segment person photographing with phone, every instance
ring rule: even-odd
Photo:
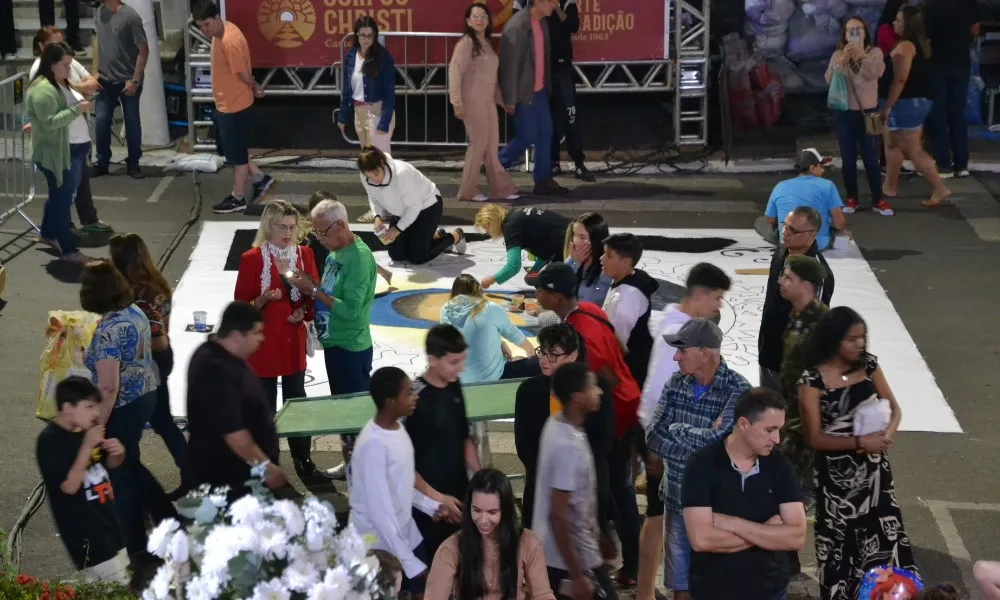
[[[848,199],[843,209],[844,213],[851,214],[860,208],[859,199],[857,160],[859,151],[864,165],[874,210],[884,216],[890,216],[894,213],[882,196],[881,177],[878,161],[879,136],[865,120],[878,117],[874,114],[878,108],[878,82],[885,69],[882,50],[875,46],[868,32],[865,22],[858,18],[849,18],[844,22],[836,51],[832,55],[826,74],[826,80],[833,85],[835,78],[840,80],[846,95],[846,104],[834,108],[835,125],[843,162],[843,177]]]

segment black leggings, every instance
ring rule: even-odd
[[[306,396],[304,386],[305,370],[291,375],[285,375],[281,377],[282,389],[282,396],[285,401],[294,398],[301,398]],[[309,460],[311,452],[311,437],[288,437],[288,442],[291,455],[294,461]],[[277,413],[277,391],[278,378],[261,378],[262,385],[273,411]]]
[[[417,217],[388,247],[389,257],[394,261],[404,261],[416,265],[427,263],[435,258],[454,244],[454,239],[450,234],[436,240],[434,236],[440,224],[443,212],[443,201],[441,196],[437,196],[436,202],[429,207],[422,210]],[[390,222],[394,223],[397,219],[392,218]]]
[[[503,380],[529,378],[541,374],[539,361],[537,357],[533,356],[528,358],[516,360],[512,360],[505,363],[500,379]]]

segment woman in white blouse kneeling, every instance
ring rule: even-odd
[[[424,264],[448,249],[458,254],[463,254],[466,248],[465,233],[459,228],[450,233],[439,227],[443,211],[443,201],[436,185],[409,163],[396,159],[372,146],[366,146],[360,154],[357,163],[374,216],[374,230],[383,243],[387,245],[390,258],[396,262],[404,261],[413,264]]]

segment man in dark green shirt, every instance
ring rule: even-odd
[[[323,347],[331,394],[336,395],[368,391],[373,358],[373,346],[370,329],[371,313],[377,274],[374,256],[363,240],[349,229],[346,208],[338,201],[322,200],[311,211],[313,233],[318,241],[329,250],[319,284],[300,272],[289,279],[289,283],[315,298],[315,324],[320,342]],[[350,450],[356,435],[345,436],[342,437],[344,462],[349,464]]]
[[[802,489],[811,490],[813,474],[813,452],[805,443],[798,403],[798,381],[803,371],[811,366],[808,341],[819,319],[830,309],[816,298],[827,275],[826,269],[815,257],[796,255],[786,258],[784,271],[779,279],[780,294],[790,303],[792,308],[789,321],[783,337],[783,355],[780,374],[781,391],[788,404],[785,426],[781,434],[783,453],[795,465]]]

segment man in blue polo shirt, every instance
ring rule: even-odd
[[[758,233],[774,246],[779,246],[781,231],[779,225],[792,210],[802,206],[807,206],[816,210],[821,216],[822,225],[816,236],[816,241],[819,249],[824,250],[831,245],[831,227],[842,232],[846,232],[846,224],[843,210],[844,206],[839,191],[833,182],[824,178],[825,167],[832,160],[828,157],[824,157],[813,147],[800,152],[796,165],[800,172],[799,176],[779,183],[775,186],[770,197],[763,217],[758,218],[755,227]]]

